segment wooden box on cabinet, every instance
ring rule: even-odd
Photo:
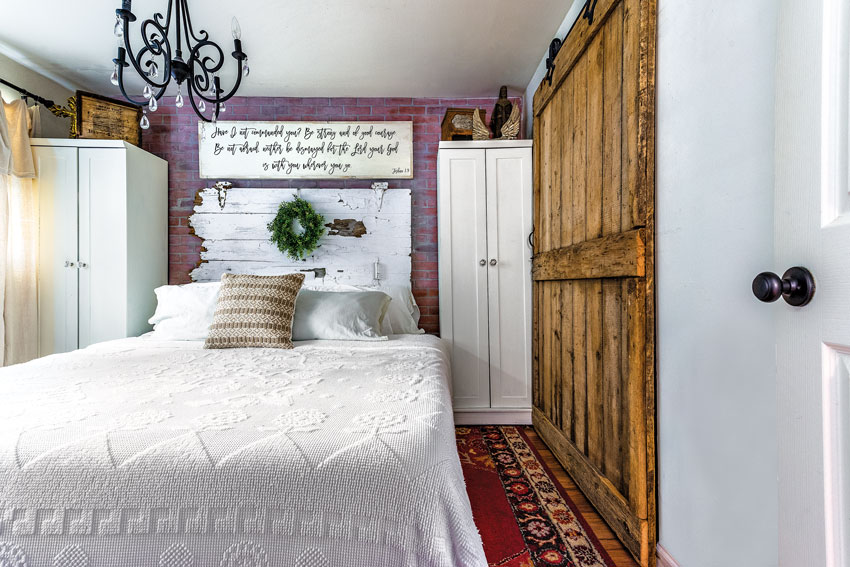
[[[458,424],[504,423],[531,424],[531,249],[527,241],[532,228],[532,142],[527,140],[441,142],[438,154],[438,221],[441,335],[449,343],[452,354],[452,385],[455,419]]]

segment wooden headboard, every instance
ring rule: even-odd
[[[189,224],[203,241],[200,265],[190,274],[193,281],[216,281],[225,273],[278,274],[304,271],[308,279],[323,277],[326,282],[366,285],[375,283],[375,262],[379,265],[380,281],[394,284],[411,283],[411,191],[407,189],[287,189],[231,188],[225,192],[214,187],[200,190]],[[280,251],[269,240],[267,225],[274,217],[281,202],[292,200],[297,195],[311,203],[316,211],[325,217],[327,231],[310,257],[302,261],[293,261]]]

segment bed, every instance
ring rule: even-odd
[[[448,356],[441,339],[426,335],[400,335],[376,342],[304,341],[291,350],[253,349],[203,350],[201,341],[165,342],[146,337],[122,339],[0,370],[0,564],[18,567],[82,567],[136,565],[168,567],[353,566],[486,566],[480,538],[474,525],[456,450],[450,397]]]

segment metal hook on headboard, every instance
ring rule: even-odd
[[[388,182],[372,182],[371,187],[376,193],[380,190],[380,195],[378,201],[378,212],[382,211],[383,202],[385,194],[388,189]]]

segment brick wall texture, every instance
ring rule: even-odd
[[[447,108],[480,107],[486,111],[488,120],[496,98],[303,98],[281,97],[233,97],[220,120],[317,121],[355,121],[412,120],[414,124],[414,178],[409,180],[390,180],[390,187],[412,189],[412,281],[413,291],[422,313],[420,325],[428,332],[438,333],[437,182],[436,162],[442,119]],[[164,97],[156,112],[148,114],[152,126],[143,135],[143,148],[169,161],[169,281],[174,284],[190,282],[189,274],[199,263],[202,241],[191,233],[188,223],[196,191],[217,180],[202,180],[198,173],[198,150],[197,119],[188,103],[181,109],[175,108],[173,97]],[[237,187],[272,188],[287,187],[296,188],[369,188],[373,180],[234,180]],[[521,104],[521,99],[512,99],[513,104]]]

